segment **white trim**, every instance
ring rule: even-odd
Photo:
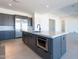
[[[10,9],[2,8],[0,6],[0,13],[2,13],[14,15],[21,15],[31,17],[33,16],[27,13],[16,11]]]

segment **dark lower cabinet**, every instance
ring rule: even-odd
[[[48,52],[38,47],[36,41],[38,37],[38,36],[33,34],[27,33],[23,33],[23,40],[25,44],[29,47],[36,53],[41,57],[44,59],[50,59],[51,58],[51,54]]]
[[[38,37],[42,37],[41,36],[30,33],[26,32],[23,32],[22,37],[23,35],[23,42],[29,47],[36,53],[41,57],[43,58],[41,59],[60,59],[62,55],[66,52],[66,44],[65,37],[61,36],[57,37],[53,39],[51,38],[46,38],[45,36],[45,39],[48,39],[48,51],[46,51],[43,49],[37,46],[37,41]]]
[[[3,40],[4,38],[4,34],[1,30],[0,35],[0,40]]]

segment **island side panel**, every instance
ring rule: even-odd
[[[61,57],[61,41],[60,37],[55,37],[57,38],[53,38],[53,42],[52,45],[53,43],[52,52],[53,58],[51,59],[60,59]]]
[[[67,35],[61,35],[63,36],[59,36],[55,38],[53,38],[51,45],[53,45],[52,49],[51,47],[52,51],[51,49],[52,55],[52,59],[61,59],[61,58],[66,52],[66,37],[65,36]]]

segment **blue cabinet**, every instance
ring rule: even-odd
[[[3,40],[14,39],[15,37],[14,31],[0,31],[0,40]]]
[[[59,36],[55,38],[53,38],[51,45],[51,59],[59,59],[63,56],[61,55],[64,55],[66,51],[66,40],[65,35],[61,35],[63,36]]]
[[[61,49],[62,47],[61,51],[62,56],[66,51],[66,38],[64,34],[62,37],[62,39],[61,44],[62,42]]]
[[[61,57],[61,37],[57,37],[53,39],[53,46],[52,51],[53,55],[52,53],[53,56],[53,59],[60,59]]]
[[[0,35],[0,40],[3,40],[5,37],[3,32],[1,30]]]
[[[10,32],[4,32],[5,37],[5,41],[6,39],[10,39],[10,35],[11,37]]]

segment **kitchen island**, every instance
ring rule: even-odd
[[[56,32],[58,33],[54,32],[56,33],[52,32],[40,32],[32,31],[34,32],[30,31],[23,31],[22,35],[23,41],[23,42],[29,47],[36,53],[40,56],[43,58],[41,59],[60,59],[66,52],[66,41],[65,37],[67,33],[60,33]]]

